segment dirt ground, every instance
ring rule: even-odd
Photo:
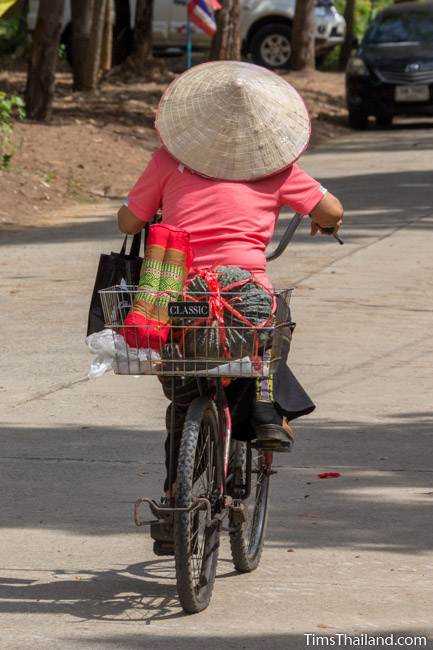
[[[162,92],[175,74],[169,71],[156,81],[145,82],[134,78],[127,82],[115,77],[102,83],[100,91],[93,95],[72,92],[70,72],[63,70],[57,74],[56,96],[52,121],[48,124],[25,122],[16,124],[14,135],[15,152],[10,169],[0,171],[1,200],[0,209],[0,228],[11,229],[48,224],[58,220],[55,216],[59,211],[79,202],[96,201],[100,198],[117,198],[125,195],[144,167],[157,143],[157,137],[153,128],[155,111]],[[313,119],[312,145],[345,131],[344,82],[343,74],[316,72],[307,75],[299,73],[286,74],[286,78],[298,88],[305,98]],[[26,73],[24,65],[0,65],[0,89],[12,94],[24,94]]]

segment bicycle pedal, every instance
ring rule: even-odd
[[[153,551],[155,555],[160,556],[174,556],[174,543],[172,542],[158,541],[154,541],[153,547]]]
[[[153,522],[150,526],[150,534],[152,539],[156,542],[169,543],[173,544],[173,527],[171,523],[165,520],[161,520],[163,521]]]

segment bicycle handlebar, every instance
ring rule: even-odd
[[[274,250],[266,254],[266,261],[272,261],[278,258],[286,249],[288,245],[292,239],[297,229],[302,222],[303,216],[299,213],[295,213],[288,225],[281,238],[277,246]]]
[[[295,213],[285,230],[278,244],[274,250],[266,254],[266,261],[269,262],[274,260],[281,256],[287,247],[301,223],[304,217],[301,213]],[[342,245],[344,243],[336,233],[333,233],[333,237]],[[158,222],[156,215],[152,223]],[[146,245],[147,231],[146,233],[144,243]],[[146,223],[146,228],[149,226]]]
[[[301,213],[295,213],[283,234],[276,248],[272,251],[266,254],[266,261],[268,262],[277,259],[286,249],[293,237],[297,229],[301,223],[304,217]],[[328,234],[331,234],[341,246],[345,243],[343,241],[338,235],[333,228],[327,229],[321,229]]]

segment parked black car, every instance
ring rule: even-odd
[[[349,61],[346,73],[346,93],[350,127],[361,129],[368,128],[368,116],[375,116],[378,124],[384,126],[390,125],[395,115],[433,116],[433,2],[403,2],[388,8],[379,13],[370,26],[357,52]]]

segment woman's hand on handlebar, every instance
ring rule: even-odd
[[[336,224],[332,226],[328,226],[324,227],[312,220],[311,223],[311,236],[315,236],[319,231],[321,235],[322,234],[331,236],[336,234],[340,228],[342,224],[342,218]]]
[[[313,209],[310,214],[311,220],[311,235],[314,236],[319,232],[326,235],[335,235],[338,231],[342,224],[342,220],[344,211],[341,202],[334,196],[330,192],[326,192],[321,200]]]

